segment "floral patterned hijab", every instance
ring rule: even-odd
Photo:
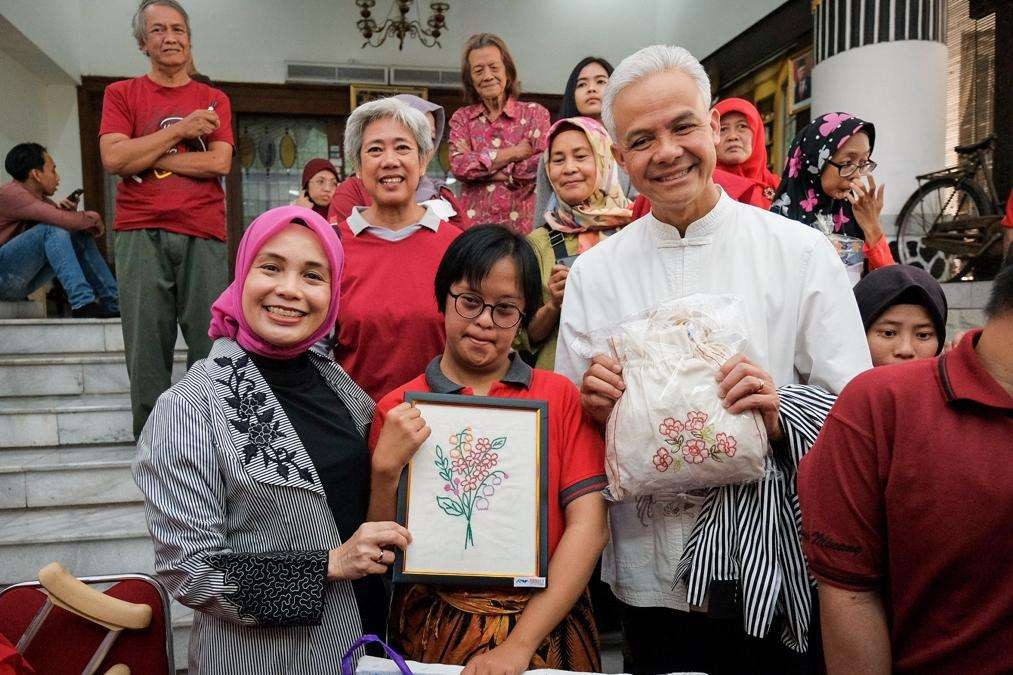
[[[788,160],[781,177],[781,181],[770,210],[791,219],[799,221],[811,227],[823,229],[827,225],[832,232],[858,238],[865,238],[854,217],[851,204],[846,200],[835,200],[823,192],[820,177],[827,164],[827,160],[850,138],[860,130],[869,136],[870,149],[875,146],[875,125],[846,113],[837,112],[823,115],[810,122],[794,139],[788,151]]]
[[[556,196],[549,205],[553,208],[545,213],[547,225],[552,229],[565,233],[599,234],[625,226],[632,220],[630,201],[624,194],[618,175],[618,169],[611,152],[612,141],[602,124],[588,117],[573,117],[557,121],[549,130],[547,148],[545,152],[545,164],[547,177],[553,139],[561,132],[574,128],[581,130],[586,135],[595,158],[596,174],[596,187],[591,196],[582,203],[572,207]],[[585,248],[583,240],[581,250]]]

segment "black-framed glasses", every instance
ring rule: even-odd
[[[868,160],[858,163],[847,162],[843,163],[837,163],[827,158],[827,163],[837,168],[841,177],[846,178],[853,176],[857,172],[864,176],[872,174],[877,167],[877,163],[871,160]]]
[[[474,293],[464,292],[456,294],[450,291],[449,295],[455,300],[455,310],[464,319],[474,319],[480,316],[486,308],[490,309],[493,323],[498,327],[506,329],[515,327],[522,319],[525,314],[515,305],[508,303],[500,303],[492,304],[486,303],[482,297]]]

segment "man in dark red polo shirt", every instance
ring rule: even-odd
[[[966,335],[955,349],[938,357],[873,369],[856,377],[842,392],[814,448],[801,462],[798,485],[805,533],[804,549],[813,575],[819,580],[824,649],[829,673],[1007,673],[1013,671],[1013,415],[1013,259],[1007,258],[987,304],[987,325]]]

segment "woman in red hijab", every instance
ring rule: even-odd
[[[720,140],[717,146],[717,160],[716,169],[749,180],[750,187],[736,198],[740,201],[769,210],[780,179],[767,168],[768,159],[765,142],[765,131],[759,112],[753,104],[742,98],[729,98],[719,102],[714,108],[721,114],[720,127]]]

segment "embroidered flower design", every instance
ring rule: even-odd
[[[450,447],[447,452],[437,444],[435,466],[439,475],[445,482],[443,491],[454,496],[442,495],[436,496],[437,505],[448,516],[465,518],[466,524],[464,549],[474,545],[473,519],[475,510],[485,511],[490,508],[489,499],[494,496],[497,487],[509,477],[506,472],[496,468],[500,459],[498,451],[506,447],[506,436],[493,439],[482,437],[475,440],[471,428],[468,427],[450,436]]]
[[[694,431],[698,431],[703,429],[708,418],[708,414],[701,411],[692,411],[687,415],[686,427]]]
[[[708,424],[709,414],[702,411],[694,410],[687,413],[685,420],[669,417],[663,419],[659,424],[658,429],[664,443],[671,448],[659,447],[651,459],[652,463],[657,471],[664,472],[671,468],[678,472],[684,465],[698,465],[707,460],[722,462],[722,457],[732,458],[737,452],[737,442],[735,437],[724,432],[715,432],[714,423]]]
[[[664,448],[659,448],[652,459],[655,468],[660,472],[666,472],[672,463],[672,455]]]
[[[716,443],[715,443],[717,450],[729,457],[734,457],[736,450],[737,442],[734,437],[722,432],[716,433]]]
[[[659,426],[659,431],[662,435],[670,438],[674,438],[684,430],[685,426],[682,421],[669,417],[663,420]]]
[[[244,355],[234,360],[229,357],[219,357],[214,360],[219,367],[228,367],[231,371],[227,380],[218,378],[217,382],[227,387],[232,394],[223,400],[237,412],[237,418],[228,421],[239,432],[247,435],[248,442],[242,449],[246,466],[259,454],[266,468],[273,464],[277,474],[287,481],[294,469],[299,478],[311,483],[315,481],[310,470],[297,464],[295,451],[274,447],[274,441],[286,436],[280,429],[280,421],[275,418],[275,407],[266,407],[267,395],[263,392],[254,391],[254,382],[246,376],[245,369],[249,363],[249,356]]]

